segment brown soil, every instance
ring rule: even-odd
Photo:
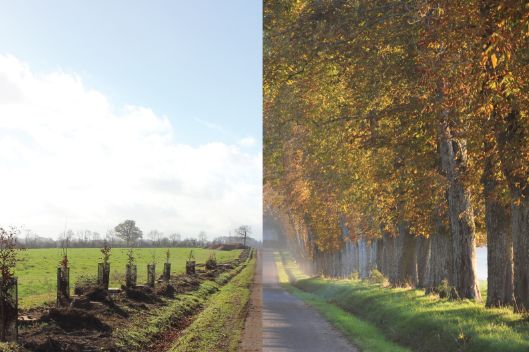
[[[246,251],[239,259],[228,265],[218,265],[215,270],[197,270],[195,275],[180,275],[171,278],[170,283],[159,281],[155,290],[145,286],[138,286],[132,289],[124,289],[118,294],[110,296],[106,292],[95,287],[81,296],[74,297],[72,304],[69,308],[60,308],[42,307],[20,312],[20,315],[26,315],[32,318],[28,321],[20,321],[19,338],[19,343],[25,351],[60,352],[71,352],[120,351],[114,344],[112,333],[116,328],[125,328],[129,322],[129,318],[149,310],[164,306],[171,299],[178,299],[178,294],[191,292],[197,289],[203,281],[212,279],[236,266],[247,257]],[[164,340],[173,342],[179,335],[180,331],[192,321],[193,317],[187,317],[180,321],[175,321],[173,327],[166,332],[166,338],[159,336],[153,346],[159,346]],[[146,350],[159,351],[163,350],[159,348],[150,349]]]
[[[241,342],[239,346],[239,352],[253,352],[262,351],[262,269],[261,252],[257,252],[256,269],[251,288],[251,294],[245,325]]]
[[[186,317],[178,322],[178,323],[158,337],[157,340],[147,347],[143,352],[151,352],[168,351],[174,343],[181,335],[184,329],[188,327],[195,319],[198,314],[193,315],[195,316],[190,316]]]

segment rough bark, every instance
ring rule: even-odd
[[[362,280],[363,279],[367,277],[367,260],[366,262],[367,256],[367,244],[366,240],[362,237],[361,237],[358,242],[359,252],[359,276]]]
[[[452,269],[452,245],[451,236],[448,228],[442,222],[441,218],[437,217],[435,220],[435,231],[430,238],[430,246],[431,250],[430,257],[430,269],[427,273],[425,280],[426,293],[436,292],[438,287],[443,280],[447,280],[451,285],[453,281],[451,277]]]
[[[372,250],[371,248],[372,244],[371,241],[364,241],[365,245],[365,253],[364,262],[365,260],[364,267],[364,278],[370,277],[372,257],[371,259]]]
[[[529,240],[527,237],[529,233],[529,199],[526,198],[522,201],[512,203],[511,210],[512,239],[513,247],[514,269],[514,287],[515,309],[518,312],[529,312]]]
[[[427,288],[427,279],[429,275],[430,268],[431,244],[431,237],[426,238],[421,236],[417,238],[417,276],[418,280],[417,283],[417,287],[422,288]]]
[[[462,177],[466,171],[467,159],[466,143],[463,139],[457,138],[452,135],[446,119],[440,124],[440,148],[441,168],[448,181],[448,209],[451,228],[452,240],[453,270],[452,274],[454,291],[457,297],[472,299],[480,301],[481,297],[476,272],[475,230],[474,217],[471,202],[470,192],[463,183]]]
[[[527,147],[529,136],[523,121],[516,110],[513,110],[505,119],[502,126],[497,134],[497,139],[500,153],[499,154],[503,172],[508,183],[511,195],[511,224],[513,251],[514,273],[514,289],[515,311],[520,312],[529,312],[529,307],[529,196],[529,184],[527,181],[527,174],[523,171],[528,169],[527,161],[519,154],[522,149]]]
[[[399,256],[399,249],[397,245],[397,237],[389,235],[388,238],[388,242],[386,246],[388,255],[387,258],[387,263],[388,277],[389,281],[392,286],[396,286],[398,280],[397,277],[397,259]]]
[[[382,248],[382,256],[381,271],[388,279],[392,276],[391,273],[393,253],[393,239],[389,233],[385,232],[382,239],[383,243]]]
[[[359,274],[360,267],[359,250],[359,245],[358,240],[352,243],[352,269],[354,273],[358,273]]]
[[[384,257],[385,252],[383,239],[378,239],[376,243],[376,269],[382,273],[383,273]]]
[[[404,221],[401,221],[398,225],[399,236],[396,239],[396,245],[398,249],[396,282],[393,284],[398,287],[403,287],[408,286],[415,287],[417,283],[417,267],[416,244],[416,237],[410,233],[408,224]]]
[[[485,162],[482,182],[484,186],[485,208],[485,212],[487,235],[487,263],[488,267],[487,294],[486,306],[491,307],[499,307],[513,304],[514,299],[513,292],[513,251],[510,224],[510,214],[509,207],[501,200],[499,182],[496,175],[495,161],[492,154],[489,154]]]

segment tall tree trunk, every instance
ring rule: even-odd
[[[487,248],[488,280],[487,299],[486,303],[487,307],[499,307],[513,304],[514,299],[513,292],[513,251],[510,224],[510,217],[509,207],[504,204],[500,198],[500,187],[496,174],[496,162],[489,148],[489,154],[485,162],[482,180],[484,187],[486,227],[487,231]]]
[[[399,255],[397,258],[397,272],[395,286],[399,287],[408,286],[415,287],[417,283],[417,268],[416,245],[416,238],[410,233],[408,224],[404,221],[400,221],[398,225],[399,236],[396,239]]]
[[[431,237],[426,238],[421,236],[417,238],[417,266],[418,278],[417,287],[422,288],[427,288],[427,279],[429,276],[430,267],[431,247]]]
[[[529,312],[529,239],[527,238],[529,234],[529,197],[522,200],[514,200],[511,209],[512,240],[513,246],[514,270],[514,287],[515,309],[518,312]],[[519,196],[515,192],[514,197]]]
[[[354,273],[358,273],[358,277],[359,275],[360,268],[359,241],[357,240],[353,242],[352,247],[352,256],[353,262],[352,269]]]
[[[518,153],[528,147],[529,133],[517,110],[513,109],[505,118],[502,125],[497,132],[497,139],[500,152],[499,154],[503,172],[509,185],[511,196],[511,225],[513,249],[514,275],[514,288],[515,312],[529,312],[529,306],[529,186],[527,176],[528,162]]]
[[[366,278],[370,276],[372,257],[371,259],[372,250],[371,245],[372,247],[372,242],[367,240],[365,240],[365,262],[364,266],[365,268],[364,277]]]
[[[440,148],[441,167],[448,180],[448,206],[452,237],[453,272],[452,273],[454,290],[458,297],[472,299],[480,301],[481,297],[476,272],[475,227],[473,211],[470,199],[470,191],[465,187],[461,178],[466,170],[467,160],[466,141],[452,136],[446,117],[440,127]]]
[[[388,274],[389,281],[392,286],[397,286],[398,278],[398,272],[397,268],[398,258],[400,257],[397,237],[389,236],[388,246],[386,246],[388,250],[388,256],[387,260]]]
[[[359,248],[359,277],[364,280],[367,276],[367,244],[362,234],[358,242]]]
[[[431,237],[430,242],[431,251],[430,258],[430,268],[425,279],[426,293],[437,292],[437,289],[443,280],[447,280],[450,285],[453,281],[451,277],[452,269],[452,244],[450,232],[447,226],[443,222],[441,217],[437,215],[434,220],[435,224],[435,230]]]
[[[376,269],[382,273],[383,273],[384,257],[385,252],[383,239],[378,239],[376,249],[377,247],[376,254]]]

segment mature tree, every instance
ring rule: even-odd
[[[136,226],[135,221],[131,220],[126,220],[122,223],[121,223],[114,228],[117,237],[125,241],[128,247],[135,243],[137,240],[142,238],[143,234],[141,230]]]

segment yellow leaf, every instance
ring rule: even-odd
[[[496,68],[498,59],[497,58],[495,54],[492,54],[491,57],[491,61],[493,68]]]

